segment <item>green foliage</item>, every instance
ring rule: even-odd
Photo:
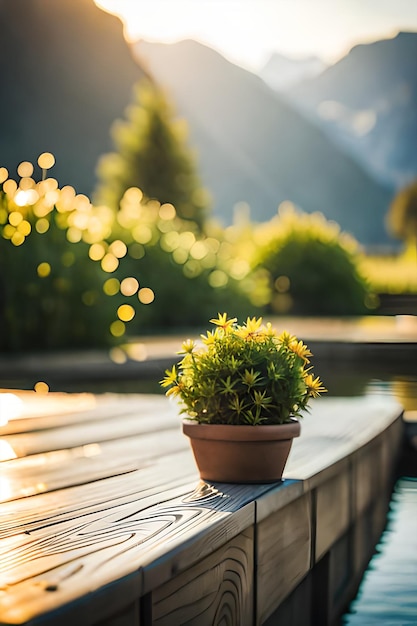
[[[167,371],[161,385],[168,388],[167,394],[178,398],[182,406],[181,412],[200,423],[217,424],[280,424],[290,421],[292,416],[301,416],[301,412],[307,408],[310,400],[326,391],[318,377],[314,378],[308,359],[311,354],[306,345],[285,331],[278,336],[270,324],[262,326],[262,318],[248,318],[245,324],[238,326],[236,318],[228,319],[225,313],[210,321],[217,327],[202,337],[204,346],[198,347],[191,339],[185,342],[180,353],[184,355],[172,369]]]
[[[46,168],[39,183],[32,178],[33,166],[26,162],[19,166],[20,182],[9,179],[6,169],[0,168],[0,319],[2,326],[0,349],[6,351],[41,350],[111,346],[141,335],[202,328],[213,310],[233,309],[241,318],[259,310],[313,314],[351,314],[362,312],[366,286],[356,270],[356,252],[351,241],[323,218],[290,212],[258,226],[242,218],[231,227],[224,229],[212,222],[206,222],[204,233],[195,221],[182,218],[172,204],[148,199],[137,186],[124,191],[117,210],[102,205],[96,206],[69,186],[59,189],[56,179],[46,177]]]
[[[71,189],[58,190],[54,179],[47,179],[37,184],[28,177],[22,177],[22,188],[9,178],[0,188],[0,322],[2,331],[0,337],[0,349],[4,351],[45,350],[51,349],[96,346],[112,342],[109,330],[111,315],[102,286],[106,274],[88,256],[89,245],[81,240],[77,244],[69,242],[68,233],[74,237],[76,228],[69,226],[77,214],[75,193]]]
[[[128,337],[146,333],[166,333],[174,330],[200,327],[214,309],[234,303],[238,311],[247,313],[248,301],[240,291],[238,281],[229,275],[226,268],[222,269],[221,241],[215,236],[201,233],[195,223],[180,218],[172,204],[161,204],[156,201],[145,201],[139,188],[130,188],[123,196],[116,218],[112,224],[110,238],[115,241],[122,241],[126,246],[126,253],[119,260],[117,268],[112,272],[112,280],[118,283],[115,296],[124,295],[123,302],[134,308],[134,315],[123,330]],[[137,280],[138,288],[129,294],[123,289],[124,280]],[[110,246],[102,240],[103,254],[108,252]]]
[[[70,186],[59,189],[56,179],[48,178],[37,183],[32,177],[33,167],[30,163],[22,163],[22,171],[29,168],[31,174],[23,175],[19,183],[7,178],[8,172],[0,168],[0,321],[2,325],[0,349],[6,351],[25,351],[112,346],[134,336],[157,332],[163,334],[179,328],[196,328],[203,324],[214,309],[228,305],[233,301],[238,311],[247,313],[247,301],[238,288],[238,282],[227,274],[227,268],[221,268],[222,244],[216,237],[202,234],[193,221],[180,219],[173,205],[145,200],[139,188],[131,188],[124,194],[117,213],[104,206],[93,206],[86,196],[76,194]]]
[[[202,230],[208,207],[208,195],[201,185],[196,172],[194,159],[186,141],[186,123],[175,118],[163,92],[148,80],[143,80],[135,87],[133,101],[126,111],[126,119],[117,121],[113,126],[112,134],[116,152],[105,155],[99,160],[98,171],[99,183],[94,196],[94,202],[108,206],[117,211],[121,200],[126,190],[132,187],[139,187],[148,199],[157,199],[161,204],[170,203],[174,205],[179,216],[183,219],[194,221]]]
[[[417,256],[416,246],[410,243],[406,248],[397,254],[393,255],[380,255],[376,256],[368,255],[364,255],[360,261],[360,270],[362,275],[365,276],[374,294],[417,294],[417,274],[416,270]]]
[[[345,235],[341,235],[336,225],[325,221],[322,216],[302,214],[290,210],[277,218],[265,244],[258,248],[257,265],[258,273],[267,272],[269,279],[269,310],[275,313],[288,313],[308,315],[350,315],[363,314],[366,310],[365,302],[368,295],[368,285],[359,272],[355,242]]]
[[[399,191],[394,198],[390,206],[387,216],[387,227],[392,234],[407,243],[413,241],[417,246],[417,180]]]

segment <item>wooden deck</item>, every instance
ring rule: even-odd
[[[163,396],[145,395],[40,394],[2,391],[0,399],[0,624],[129,626],[134,625],[272,624],[277,615],[292,615],[285,623],[326,625],[341,608],[341,586],[349,587],[365,566],[385,511],[386,498],[402,437],[402,409],[392,398],[374,396],[317,400],[302,423],[301,437],[295,440],[283,482],[271,485],[246,485],[206,484],[199,480],[189,445],[181,431],[177,407]]]

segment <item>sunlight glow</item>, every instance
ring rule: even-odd
[[[0,426],[3,426],[7,424],[9,420],[14,419],[20,416],[22,412],[23,408],[23,404],[20,398],[15,395],[11,393],[0,393]]]
[[[162,0],[94,0],[99,7],[120,17],[124,21],[126,39],[133,42],[141,39],[170,43],[189,38],[197,40],[217,50],[231,61],[253,70],[259,69],[275,50],[292,58],[316,55],[329,62],[333,62],[345,54],[358,42],[364,43],[394,36],[400,30],[417,30],[417,3],[413,0],[398,0],[391,5],[374,0],[364,3],[353,0],[293,0],[289,1],[265,0]]]
[[[14,450],[10,443],[5,440],[1,439],[0,440],[0,461],[5,461],[17,458],[17,455]]]
[[[11,498],[12,494],[13,493],[11,484],[8,478],[1,476],[0,479],[0,502],[2,502],[6,501]]]

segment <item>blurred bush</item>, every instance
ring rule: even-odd
[[[19,166],[20,183],[16,183],[4,168],[0,168],[0,290],[0,349],[4,351],[45,350],[56,348],[91,346],[100,345],[109,338],[109,311],[105,304],[106,297],[101,287],[104,280],[104,274],[100,267],[89,259],[88,253],[89,245],[81,237],[90,204],[85,196],[79,195],[69,186],[59,189],[56,179],[46,177],[46,171],[54,162],[52,155],[44,154],[38,160],[43,167],[42,181],[36,183],[32,177],[34,169],[32,163],[24,162]]]
[[[111,237],[125,244],[125,251],[107,284],[115,295],[124,296],[127,316],[132,315],[127,328],[119,323],[116,327],[118,333],[122,331],[131,336],[147,333],[165,333],[180,329],[204,327],[208,317],[219,310],[231,307],[242,314],[249,314],[247,299],[241,291],[238,282],[230,273],[225,262],[224,244],[221,240],[221,230],[207,223],[205,234],[201,233],[197,224],[179,217],[174,206],[168,203],[161,204],[156,200],[145,200],[140,189],[133,186],[125,192],[113,223]],[[105,240],[97,244],[102,263],[111,250]]]
[[[257,252],[254,258],[255,271],[263,282],[268,311],[276,314],[317,315],[356,315],[365,313],[372,300],[367,283],[358,270],[359,247],[356,241],[346,233],[341,233],[338,225],[325,219],[321,214],[307,214],[299,212],[289,203],[285,203],[277,216],[267,224],[261,225],[256,232]]]
[[[179,218],[173,205],[144,199],[139,188],[127,189],[117,212],[105,206],[93,206],[87,196],[77,194],[70,185],[59,189],[57,180],[45,175],[54,162],[53,156],[46,153],[39,158],[42,180],[35,182],[33,164],[24,161],[18,168],[19,181],[9,178],[6,170],[0,167],[0,350],[12,352],[111,346],[137,334],[157,332],[168,332],[172,329],[203,326],[214,311],[232,308],[242,315],[247,313],[247,300],[241,292],[237,281],[222,268],[222,244],[216,237],[200,233],[198,224]]]
[[[245,207],[237,214],[233,225],[225,228],[207,219],[202,230],[200,223],[180,217],[172,204],[146,198],[137,186],[125,190],[117,209],[95,204],[68,185],[60,189],[56,180],[47,174],[54,161],[53,156],[46,153],[38,159],[39,173],[35,177],[32,163],[22,162],[18,169],[19,181],[13,180],[4,168],[0,168],[0,350],[14,352],[99,347],[109,347],[145,334],[164,334],[186,330],[194,332],[205,328],[206,320],[225,310],[240,318],[262,314],[331,315],[354,315],[366,313],[373,302],[369,287],[358,267],[367,267],[357,242],[319,214],[310,215],[299,212],[287,202],[269,222],[253,224]]]
[[[196,157],[188,144],[188,126],[185,120],[176,117],[173,105],[169,101],[167,95],[149,79],[143,79],[134,86],[132,100],[125,112],[124,119],[116,120],[110,129],[115,151],[101,156],[97,166],[98,184],[93,196],[94,203],[104,204],[116,211],[125,192],[131,187],[139,187],[147,199],[156,199],[163,204],[168,202],[174,204],[178,215],[183,219],[191,222],[201,230],[209,213],[210,197],[202,185],[197,172]]]

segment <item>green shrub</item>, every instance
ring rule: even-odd
[[[71,187],[59,189],[54,179],[46,178],[37,183],[32,179],[33,166],[27,162],[20,165],[21,177],[19,184],[8,178],[4,167],[0,171],[0,321],[1,326],[0,349],[4,351],[25,351],[97,346],[112,343],[109,329],[112,313],[102,288],[106,276],[98,264],[89,259],[89,244],[82,240],[83,225],[90,210],[90,204],[86,196],[77,196]]]
[[[180,218],[172,205],[146,200],[138,188],[130,188],[125,192],[117,212],[105,206],[93,206],[85,195],[77,195],[70,186],[59,189],[57,181],[47,177],[45,168],[40,182],[34,182],[32,164],[25,162],[18,167],[19,183],[10,178],[6,170],[0,167],[0,320],[1,326],[0,351],[40,351],[72,348],[107,347],[139,335],[153,333],[166,333],[178,328],[198,328],[215,311],[231,306],[240,314],[248,314],[246,298],[239,292],[238,283],[222,265],[220,230],[213,236],[202,234],[197,223]]]
[[[357,260],[358,251],[356,243],[348,235],[341,234],[337,225],[326,221],[323,216],[317,214],[311,215],[299,213],[291,209],[281,213],[270,226],[268,238],[258,250],[256,267],[258,272],[267,272],[269,283],[269,297],[268,310],[273,313],[288,313],[300,315],[354,315],[366,313],[367,284],[358,271]]]

